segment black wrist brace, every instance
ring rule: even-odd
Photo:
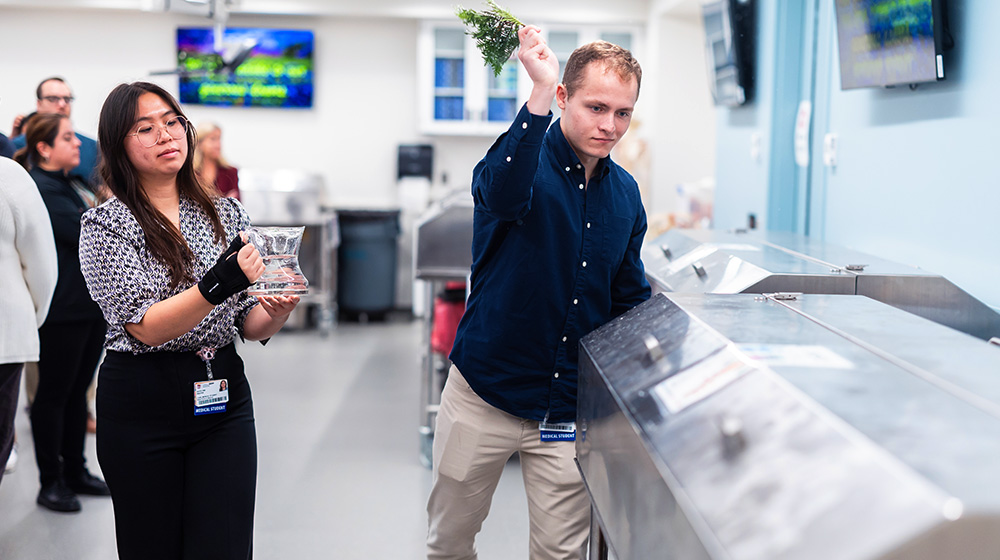
[[[205,299],[214,305],[218,305],[231,296],[244,290],[249,287],[251,283],[241,269],[237,259],[237,254],[244,244],[241,237],[237,235],[226,250],[220,255],[216,263],[204,276],[198,284],[199,290]]]

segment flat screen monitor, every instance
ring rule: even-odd
[[[755,4],[753,0],[707,0],[702,3],[702,17],[706,41],[706,59],[708,67],[709,83],[714,103],[723,106],[736,106],[745,104],[752,100],[754,87],[755,33]]]
[[[180,99],[181,103],[223,106],[302,108],[311,107],[313,102],[313,53],[314,41],[312,31],[256,28],[228,28],[224,30],[222,52],[216,52],[214,30],[210,28],[177,28],[178,65],[180,70]]]
[[[946,39],[944,0],[836,0],[836,19],[839,49],[841,85],[842,90],[869,87],[881,87],[932,82],[946,78],[943,51],[950,39]]]

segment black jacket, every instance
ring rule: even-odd
[[[103,320],[103,315],[99,307],[91,298],[81,271],[78,251],[82,214],[89,208],[70,183],[70,179],[61,172],[51,172],[35,166],[29,173],[36,183],[49,213],[56,245],[59,271],[57,283],[46,322],[51,323],[61,323],[78,321]]]

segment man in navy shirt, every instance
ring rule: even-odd
[[[590,523],[589,500],[574,460],[578,341],[581,337],[650,297],[639,252],[646,229],[646,217],[635,180],[608,156],[628,128],[641,81],[641,67],[626,49],[601,41],[578,48],[567,61],[562,83],[558,83],[559,62],[534,25],[520,29],[519,57],[533,83],[531,95],[508,131],[497,140],[474,170],[472,191],[475,201],[471,294],[450,357],[454,365],[449,374],[438,413],[433,452],[433,486],[429,499],[428,559],[475,559],[475,542],[507,459],[518,451],[528,499],[530,529],[530,559],[585,559]],[[562,112],[561,118],[550,127],[553,97]]]

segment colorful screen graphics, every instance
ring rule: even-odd
[[[224,31],[222,52],[216,52],[212,28],[177,28],[178,66],[180,70],[180,103],[225,106],[299,108],[312,107],[313,98],[313,53],[314,41],[312,31],[253,28],[229,28]]]
[[[935,42],[934,0],[837,0],[836,7],[842,90],[846,89],[932,82],[944,77],[942,64]]]

